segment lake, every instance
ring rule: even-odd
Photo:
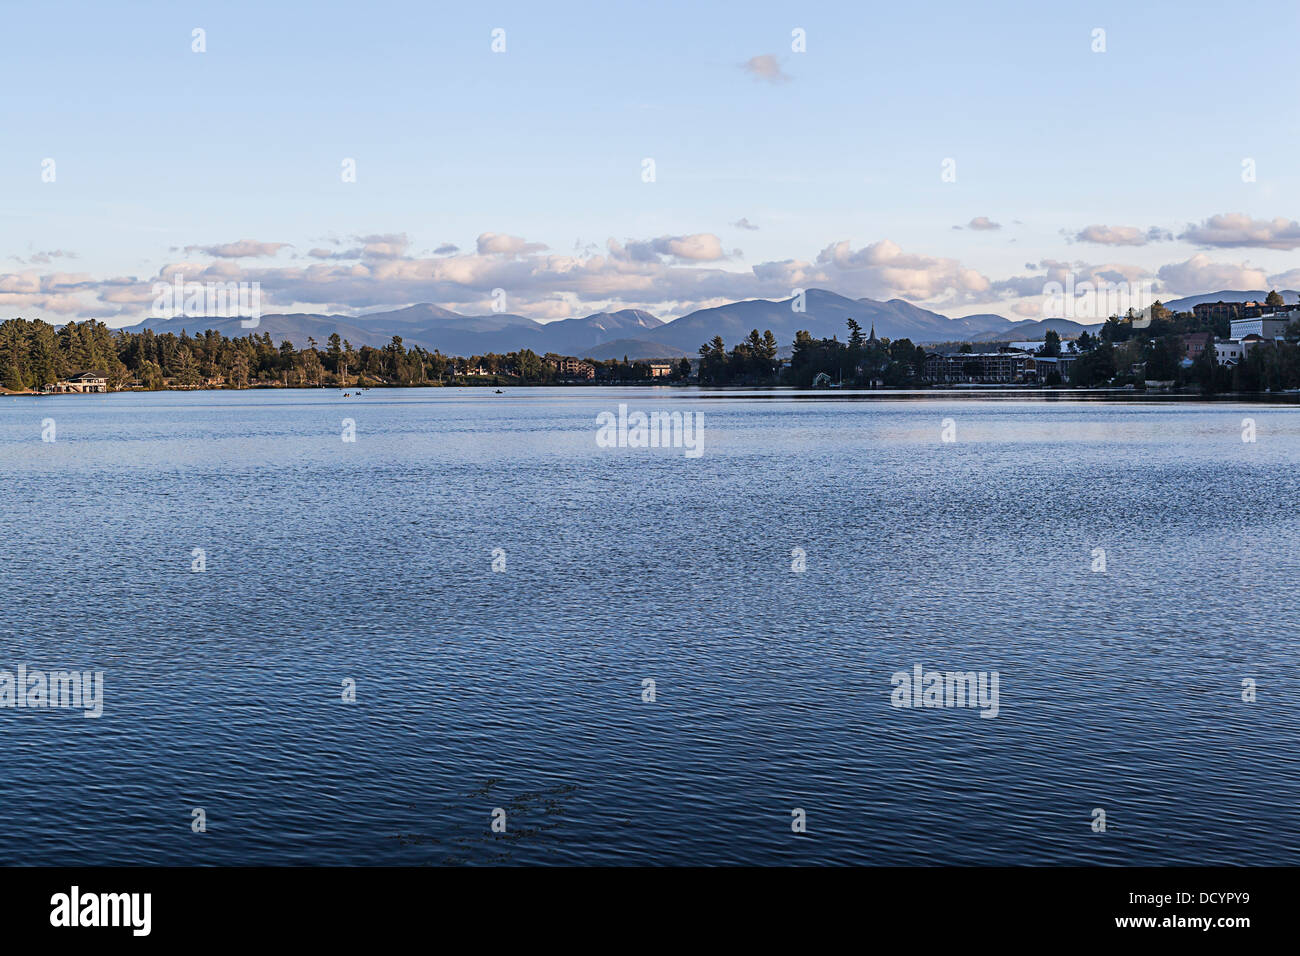
[[[0,708],[0,864],[1300,864],[1300,653],[1300,413],[1281,404],[1046,401],[640,388],[370,390],[350,399],[334,389],[0,398],[4,538],[0,561],[0,669],[103,671],[102,717],[67,708]],[[700,413],[700,451],[599,445],[597,416],[634,411]],[[997,675],[997,707],[898,707],[897,678],[916,669]]]

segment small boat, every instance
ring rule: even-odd
[[[494,393],[499,395],[504,393],[502,390],[498,389]]]

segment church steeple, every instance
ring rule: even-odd
[[[874,322],[872,322],[870,334],[868,341],[875,341],[876,337],[874,327]]]

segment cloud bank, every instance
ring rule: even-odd
[[[171,282],[178,273],[191,282],[258,282],[264,311],[322,311],[356,313],[426,301],[475,315],[489,311],[494,289],[506,290],[512,311],[547,321],[607,308],[639,307],[667,317],[741,298],[788,298],[795,289],[826,288],[854,298],[903,299],[941,312],[996,311],[1034,316],[1048,282],[1144,282],[1164,298],[1223,289],[1292,288],[1300,284],[1300,268],[1273,274],[1249,262],[1220,261],[1204,250],[1182,260],[1151,267],[1116,261],[1044,260],[1025,263],[1024,273],[994,278],[953,258],[906,249],[889,238],[857,246],[848,240],[831,241],[812,257],[761,261],[746,270],[739,264],[740,250],[725,251],[719,236],[710,232],[607,240],[603,246],[584,244],[572,254],[559,254],[542,242],[505,232],[482,232],[468,251],[448,242],[416,255],[407,233],[379,233],[325,239],[321,245],[284,257],[289,243],[243,239],[235,242],[185,246],[185,256],[165,262],[152,276],[98,276],[85,272],[42,270],[69,253],[31,253],[16,272],[0,273],[0,318],[101,319],[118,326],[147,317],[157,282]],[[1291,221],[1213,215],[1195,228],[1198,239],[1230,246],[1265,243],[1281,249],[1300,242]],[[1121,249],[1156,242],[1149,228],[1094,225],[1078,231],[1078,240]],[[979,216],[969,227],[990,230],[998,224]]]

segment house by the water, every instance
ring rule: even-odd
[[[105,373],[93,370],[84,370],[76,373],[58,381],[52,385],[47,385],[41,390],[48,393],[100,393],[109,391]]]

